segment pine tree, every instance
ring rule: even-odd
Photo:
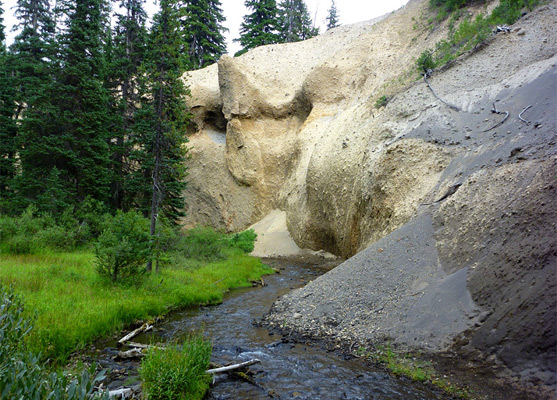
[[[52,69],[54,22],[48,0],[18,0],[15,11],[15,15],[19,21],[15,28],[20,30],[10,48],[11,55],[12,81],[17,106],[14,112],[14,119],[18,121],[18,131],[15,145],[19,156],[22,147],[29,148],[40,145],[34,131],[36,125],[40,126],[41,122],[34,122],[42,113],[39,104],[43,101],[48,102],[52,100],[45,94],[45,88],[52,83]],[[22,195],[20,188],[21,183],[19,175],[14,182],[15,195],[13,199],[13,207],[22,209],[29,203]],[[29,166],[22,159],[21,168]],[[44,189],[44,181],[38,184]]]
[[[308,11],[307,6],[303,0],[282,0],[279,5],[280,25],[281,42],[289,43],[308,39],[317,35],[319,30],[312,26],[312,21]]]
[[[0,213],[10,211],[13,192],[13,181],[16,169],[16,140],[17,130],[14,117],[16,112],[15,93],[15,87],[13,83],[13,70],[11,65],[13,59],[6,49],[5,30],[3,23],[3,11],[2,4],[0,1]]]
[[[184,16],[182,22],[182,26],[184,37],[186,41],[189,60],[193,69],[197,69],[216,62],[222,55],[226,53],[226,43],[223,34],[227,29],[221,24],[226,20],[222,13],[221,2],[218,0],[182,0]]]
[[[4,16],[3,18],[4,11],[3,6],[1,0],[0,3],[0,46],[5,49],[6,47],[6,42],[5,44],[6,39],[5,35]]]
[[[326,17],[327,25],[327,30],[334,28],[338,26],[339,26],[339,17],[335,2],[335,0],[332,0],[330,9],[328,11],[328,16]]]
[[[139,69],[145,55],[147,32],[145,26],[147,15],[143,7],[144,0],[121,0],[120,6],[124,13],[116,15],[117,19],[111,50],[106,51],[108,58],[107,62],[109,66],[106,80],[107,86],[112,93],[112,99],[117,123],[113,134],[116,141],[112,146],[113,152],[111,157],[113,176],[110,193],[112,206],[117,209],[128,209],[133,194],[128,195],[125,191],[125,181],[129,172],[132,168],[129,162],[129,155],[134,142],[131,138],[134,121],[134,117],[139,101],[138,85],[139,75]]]
[[[55,28],[53,16],[50,7],[49,0],[18,0],[15,15],[20,20],[16,26],[20,31],[10,49],[14,57],[14,71],[15,77],[14,82],[17,87],[17,100],[20,105],[20,114],[26,108],[33,108],[35,97],[40,94],[45,83],[50,80],[50,66],[53,56],[53,43]],[[22,116],[18,114],[18,119]]]
[[[182,80],[182,76],[185,71],[185,60],[181,51],[184,45],[179,23],[177,0],[161,0],[161,10],[155,17],[151,30],[143,70],[140,74],[142,78],[141,87],[141,106],[136,113],[135,135],[136,143],[131,159],[137,162],[138,169],[129,181],[139,190],[143,189],[143,195],[138,197],[138,206],[144,213],[149,209],[151,220],[150,234],[154,236],[156,232],[156,224],[160,214],[172,221],[177,221],[183,214],[184,203],[183,192],[185,185],[187,149],[186,127],[190,117],[184,99],[188,92]],[[150,194],[150,207],[146,206]]]
[[[253,12],[244,16],[244,20],[241,26],[239,39],[233,41],[239,41],[242,46],[242,49],[234,55],[238,56],[249,50],[262,45],[281,43],[280,32],[280,23],[278,17],[278,10],[275,0],[245,0],[245,6]]]
[[[105,70],[103,39],[108,26],[108,6],[105,0],[63,0],[59,2],[65,26],[58,40],[59,65],[53,80],[44,88],[32,114],[28,116],[21,151],[22,174],[21,179],[21,190],[31,202],[37,199],[45,190],[43,182],[51,175],[51,170],[55,167],[66,186],[64,192],[69,199],[59,198],[60,202],[74,204],[90,196],[96,200],[107,201],[111,178],[109,166],[110,151],[109,146],[111,122],[109,112],[110,98],[108,90],[103,86]]]

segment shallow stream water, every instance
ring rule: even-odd
[[[266,286],[235,290],[229,293],[221,305],[202,307],[173,313],[162,322],[155,325],[154,331],[135,337],[133,341],[147,343],[153,341],[169,341],[192,330],[204,329],[211,337],[213,344],[212,362],[224,365],[246,361],[255,357],[262,362],[250,367],[256,385],[221,374],[217,375],[207,399],[309,399],[313,400],[360,399],[396,400],[441,399],[441,395],[418,383],[390,376],[384,372],[372,370],[357,360],[348,360],[334,352],[329,352],[318,346],[291,343],[278,335],[271,334],[264,328],[255,325],[269,310],[275,299],[291,290],[302,286],[322,273],[317,267],[294,265],[286,261],[274,261],[273,266],[281,269],[280,274],[263,277]],[[137,382],[137,362],[116,363],[113,358],[117,351],[115,340],[96,344],[93,358],[114,371],[109,387],[113,388]]]

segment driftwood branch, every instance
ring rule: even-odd
[[[163,346],[159,346],[151,345],[129,341],[125,344],[131,347],[139,348],[144,349],[152,348],[159,349],[165,349],[165,347]]]
[[[532,122],[526,120],[522,118],[522,114],[530,108],[533,106],[531,105],[528,106],[522,110],[520,114],[519,115],[519,119],[528,125]]]
[[[147,322],[140,327],[131,332],[122,338],[118,341],[119,344],[123,344],[127,341],[138,335],[139,333],[148,331],[152,329],[152,325],[149,325]]]
[[[124,399],[132,398],[133,395],[139,391],[141,385],[137,385],[129,388],[122,388],[115,390],[113,390],[109,391],[109,397],[111,398]]]
[[[127,399],[129,395],[130,396],[133,395],[133,390],[130,388],[120,388],[120,389],[109,391],[109,396],[110,398],[114,398]]]
[[[490,111],[493,113],[503,115],[501,114],[505,114],[505,116],[503,119],[503,120],[491,127],[482,131],[482,132],[486,132],[496,128],[497,127],[503,124],[509,116],[511,114],[507,111],[498,111],[496,107],[494,102],[493,105],[493,109]]]
[[[206,372],[212,374],[221,373],[243,368],[251,365],[256,364],[262,362],[258,359],[254,359],[241,363],[231,365],[207,370]]]
[[[118,358],[123,359],[137,358],[142,357],[146,354],[145,350],[152,348],[161,350],[165,350],[165,347],[150,345],[140,343],[132,342],[128,342],[125,344],[133,348],[129,350],[125,351],[119,351],[117,355]]]
[[[145,354],[143,353],[143,349],[139,348],[132,348],[132,349],[125,351],[119,351],[117,355],[118,359],[127,359],[143,357]]]
[[[427,79],[428,73],[424,73],[424,80],[427,85],[435,97],[440,101],[446,105],[450,108],[456,111],[461,111],[460,108],[445,101],[438,96],[430,84]]]

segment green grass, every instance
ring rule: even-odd
[[[16,291],[21,294],[29,316],[36,316],[33,329],[28,338],[29,350],[42,353],[43,357],[63,363],[70,353],[99,337],[106,336],[138,320],[147,320],[166,313],[172,309],[200,304],[219,303],[225,292],[232,288],[247,286],[262,275],[273,271],[263,264],[260,260],[246,255],[238,250],[230,249],[225,259],[208,263],[177,258],[172,266],[162,267],[160,272],[115,284],[98,276],[95,270],[93,253],[89,251],[78,251],[54,254],[16,255],[0,255],[0,281],[5,285],[13,285]]]
[[[141,363],[139,372],[143,383],[143,394],[150,400],[201,400],[208,389],[211,381],[210,375],[206,373],[209,365],[212,349],[211,343],[200,334],[195,334],[180,341],[180,345],[172,344],[162,348],[151,347]]]

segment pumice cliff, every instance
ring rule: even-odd
[[[436,93],[458,111],[439,101],[414,69],[416,57],[446,36],[447,26],[428,31],[418,28],[429,12],[426,1],[414,0],[398,11],[373,21],[336,28],[305,42],[259,47],[238,58],[224,57],[216,64],[188,75],[192,96],[189,100],[197,131],[190,136],[191,154],[186,225],[202,224],[232,231],[242,230],[281,209],[290,235],[300,248],[324,250],[348,260],[313,282],[277,301],[267,322],[272,325],[287,320],[291,330],[344,343],[369,344],[388,338],[398,347],[429,352],[455,352],[471,359],[487,360],[522,382],[556,388],[557,292],[557,235],[556,144],[557,42],[554,28],[557,21],[557,7],[554,0],[517,20],[509,33],[494,34],[482,47],[433,72],[429,80]],[[383,95],[390,99],[385,107],[377,108],[374,103]],[[492,112],[493,107],[510,115],[501,125],[504,115]]]

